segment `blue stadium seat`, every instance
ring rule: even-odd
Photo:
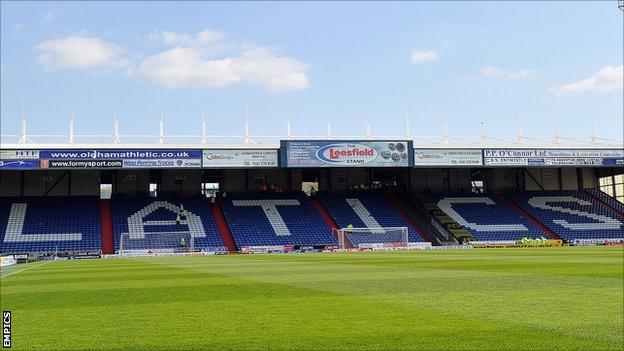
[[[476,241],[516,241],[524,237],[534,238],[545,237],[548,235],[542,231],[513,209],[505,202],[493,196],[487,195],[447,195],[433,198],[439,208],[472,234]]]
[[[595,196],[605,203],[619,211],[620,213],[624,213],[624,203],[621,202],[610,196],[599,189],[587,189],[587,191],[588,191]]]
[[[571,242],[575,239],[595,239],[624,238],[624,225],[623,220],[618,218],[616,213],[604,205],[596,203],[592,197],[583,191],[543,191],[539,192],[530,192],[515,194],[512,198],[515,202],[566,241]]]
[[[122,233],[137,232],[153,233],[172,232],[195,232],[195,250],[226,251],[223,241],[218,231],[212,212],[212,208],[205,197],[183,197],[149,198],[138,197],[134,198],[117,197],[112,199],[113,225],[113,230],[115,241],[115,249],[118,250]],[[181,204],[189,213],[188,219],[180,224],[174,223]]]
[[[101,250],[101,232],[99,199],[95,197],[38,197],[0,198],[0,252],[7,253],[46,252],[82,250]]]
[[[221,200],[222,209],[236,245],[240,248],[246,246],[282,245],[312,246],[337,245],[337,240],[332,234],[330,229],[304,193],[298,192],[289,194],[269,195],[251,195],[243,196],[229,195]]]
[[[319,199],[323,205],[331,215],[336,223],[341,228],[345,228],[350,225],[356,228],[395,227],[407,227],[408,231],[408,242],[423,242],[422,237],[401,216],[383,197],[377,194],[343,195],[328,193],[319,193]],[[357,236],[352,236],[346,233],[346,236],[352,245],[356,246],[361,243],[372,242],[379,241],[379,234],[372,234],[368,237],[360,234]],[[398,242],[403,240],[400,234],[387,234],[383,242]]]

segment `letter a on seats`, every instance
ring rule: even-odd
[[[154,220],[144,221],[144,218],[148,215],[161,208],[168,210],[175,215],[179,213],[181,209],[180,207],[165,201],[154,201],[127,218],[129,237],[132,239],[142,239],[145,237],[145,233],[158,233],[158,231],[145,230],[146,226],[149,227],[161,226],[176,225],[176,220]],[[189,211],[187,211],[185,220],[181,220],[180,225],[184,224],[188,226],[188,231],[194,233],[194,237],[206,237],[206,235],[201,218],[197,215]]]

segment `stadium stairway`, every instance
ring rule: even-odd
[[[410,207],[419,212],[421,217],[430,219],[432,233],[437,232],[441,240],[445,240],[450,243],[455,242],[463,243],[467,240],[475,240],[472,234],[466,229],[460,225],[451,217],[439,208],[437,203],[430,198],[424,195],[418,195],[410,194],[409,199]]]
[[[506,202],[510,207],[536,227],[546,234],[552,239],[557,240],[562,240],[565,242],[562,238],[549,228],[542,223],[529,213],[504,194],[503,194],[498,197],[503,201]]]
[[[313,205],[330,228],[333,228],[340,229],[340,228],[331,215],[316,196],[313,196],[309,198],[311,203]]]
[[[220,235],[223,241],[229,252],[236,252],[237,248],[226,220],[223,213],[219,200],[217,199],[214,204],[213,209],[213,215]]]
[[[449,230],[448,230],[438,222],[426,208],[409,193],[400,192],[388,195],[388,200],[400,209],[409,220],[414,223],[427,238],[429,242],[432,242],[432,245],[456,245],[458,242]]]
[[[100,200],[101,218],[101,232],[102,254],[113,254],[115,250],[114,245],[112,214],[111,201],[107,199]]]

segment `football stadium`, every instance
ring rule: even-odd
[[[511,137],[492,137],[483,121],[474,137],[453,136],[447,123],[409,117],[385,126],[382,135],[371,121],[355,119],[348,133],[322,122],[317,136],[293,132],[298,125],[289,119],[281,125],[245,114],[243,128],[233,133],[214,133],[203,106],[191,120],[172,120],[160,107],[160,122],[138,122],[138,132],[124,132],[132,120],[119,117],[115,106],[112,125],[90,135],[77,129],[74,109],[65,131],[57,132],[57,120],[30,122],[27,106],[8,114],[3,108],[0,150],[0,306],[3,312],[3,348],[22,350],[249,350],[268,349],[291,350],[624,350],[624,140],[600,137],[593,126],[569,128],[589,137],[564,137],[556,124],[553,138],[527,137],[517,116]],[[442,124],[440,136],[421,136],[417,131],[431,123]],[[615,90],[621,107],[621,65]],[[201,39],[174,38],[193,48]],[[268,125],[270,133],[254,133],[254,127]],[[620,113],[610,126],[622,126]],[[56,59],[47,55],[38,64]]]

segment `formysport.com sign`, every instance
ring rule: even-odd
[[[269,167],[278,167],[278,150],[264,149],[234,150],[230,149],[212,149],[203,151],[203,168],[236,168]]]
[[[142,149],[132,150],[112,149],[110,150],[43,150],[39,152],[39,158],[44,159],[60,159],[64,160],[71,159],[158,159],[202,159],[202,150],[160,150]]]
[[[201,159],[157,159],[153,160],[143,159],[137,159],[115,160],[88,159],[86,160],[38,160],[41,169],[53,168],[57,168],[61,169],[66,168],[201,168]]]
[[[282,165],[288,167],[409,167],[412,163],[412,146],[411,141],[333,141],[282,141]]]
[[[414,149],[414,166],[451,166],[449,167],[458,166],[483,166],[482,149]]]
[[[39,160],[41,169],[54,168],[122,168],[122,160]]]
[[[624,150],[612,149],[578,149],[574,150],[570,149],[486,149],[483,151],[484,159],[484,165],[489,166],[512,166],[543,167],[547,166],[562,167],[568,166],[577,167],[591,166],[596,167],[600,166],[611,167],[617,166],[619,167],[624,166]]]

